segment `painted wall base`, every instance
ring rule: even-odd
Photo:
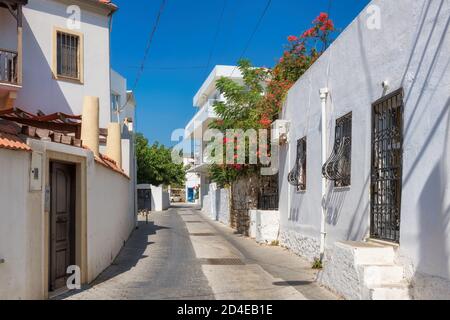
[[[320,243],[318,239],[307,237],[301,235],[297,232],[290,230],[281,230],[279,237],[280,245],[289,249],[298,255],[303,257],[312,262],[320,256]]]
[[[252,210],[251,210],[249,211],[250,219],[250,237],[255,239],[259,243],[267,243],[269,244],[277,240],[278,240],[279,231],[280,227],[280,216],[279,211]]]
[[[396,253],[393,247],[363,242],[336,242],[331,250],[327,250],[324,262],[324,269],[319,275],[318,279],[320,283],[346,299],[355,300],[408,300],[412,298],[411,287],[406,279],[404,267],[395,263],[396,257]]]

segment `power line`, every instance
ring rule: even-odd
[[[228,0],[224,0],[223,3],[223,5],[218,23],[215,34],[213,40],[212,47],[211,47],[207,63],[206,68],[206,72],[208,72],[209,67],[215,50],[219,33],[221,28],[222,20],[223,22],[224,15],[227,5]]]
[[[151,30],[146,46],[143,59],[136,75],[135,81],[132,88],[133,93],[135,91],[142,76],[143,72],[145,68],[145,64],[149,55],[152,43],[153,43],[154,37],[159,26],[162,14],[163,14],[165,6],[166,6],[167,0],[162,0],[161,3],[157,17],[152,29]],[[129,102],[131,98],[132,97],[127,97],[125,104],[117,110],[118,115],[124,109]]]
[[[272,2],[272,0],[268,0],[266,5],[263,11],[258,20],[256,25],[251,34],[238,60],[238,61],[241,60],[246,53],[248,49],[262,22]],[[231,75],[233,75],[234,71],[235,71],[237,67],[236,65]]]
[[[133,92],[137,86],[139,82],[143,72],[145,68],[145,64],[149,54],[151,46],[152,43],[157,30],[158,29],[161,18],[163,12],[167,1],[166,0],[162,0],[156,20],[149,37],[147,44],[142,62],[139,70],[136,76],[135,82],[133,86]]]

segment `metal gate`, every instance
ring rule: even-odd
[[[372,107],[372,155],[371,178],[371,237],[377,239],[399,243],[400,233],[401,199],[402,187],[402,165],[403,143],[403,90],[400,89],[374,103]]]

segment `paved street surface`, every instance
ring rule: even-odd
[[[255,241],[235,234],[232,230],[203,216],[195,207],[179,205],[164,213],[152,213],[148,226],[144,221],[140,221],[140,227],[134,233],[113,264],[90,286],[80,291],[67,294],[58,298],[75,299],[234,299],[266,300],[273,299],[336,299],[334,295],[317,285],[314,281],[316,274],[311,268],[311,264],[282,248],[257,245]]]

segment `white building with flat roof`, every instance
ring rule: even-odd
[[[218,119],[214,109],[214,103],[218,101],[225,101],[225,97],[217,90],[216,85],[218,80],[223,77],[229,78],[241,83],[243,82],[243,77],[238,67],[234,66],[229,66],[217,65],[210,74],[194,97],[193,104],[198,110],[194,117],[190,120],[185,129],[185,139],[191,142],[193,150],[193,163],[192,168],[188,170],[188,174],[193,173],[200,175],[200,183],[199,198],[201,205],[203,202],[203,198],[208,195],[208,191],[210,182],[208,175],[208,167],[211,163],[204,155],[204,151],[206,147],[207,143],[203,141],[203,135],[213,121]]]

